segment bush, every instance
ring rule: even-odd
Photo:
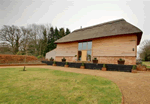
[[[53,57],[51,57],[50,60],[53,60]]]
[[[94,60],[97,60],[97,58],[94,58]]]
[[[63,57],[63,60],[65,60],[65,57]]]
[[[40,55],[37,57],[38,59],[42,58],[42,55]]]
[[[126,61],[124,59],[120,58],[119,61]]]
[[[103,65],[104,69],[106,67],[104,63]]]
[[[84,66],[84,62],[83,61],[81,66]]]
[[[136,62],[137,66],[138,64],[142,64],[142,61],[141,60],[137,60]]]
[[[133,65],[132,69],[135,70],[136,70],[136,65]]]
[[[54,64],[56,64],[55,60],[53,63]]]
[[[68,63],[67,61],[65,65],[68,65]]]
[[[147,67],[147,65],[143,64],[141,65]]]

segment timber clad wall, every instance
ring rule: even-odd
[[[50,60],[51,56],[54,60],[55,59],[56,49],[53,49],[53,50],[47,53],[46,54],[45,59],[46,59]]]
[[[71,42],[73,43],[69,43],[57,44],[56,53],[56,57],[55,55],[56,61],[61,61],[61,60],[64,56],[66,59],[66,61],[71,62],[75,61],[74,56],[77,55],[78,49],[78,42]]]
[[[122,35],[120,36],[108,37],[96,39],[93,40],[92,43],[93,56],[136,56],[136,50],[135,52],[137,45],[137,36],[135,35]],[[134,47],[134,51],[132,50]],[[133,41],[134,40],[136,41]]]
[[[77,55],[78,49],[78,42],[71,42],[73,43],[69,43],[57,44],[56,52],[56,56],[73,56]]]
[[[74,62],[75,61],[74,56],[65,56],[66,61],[69,62]],[[62,61],[63,56],[56,56],[56,61]]]
[[[92,54],[91,58],[97,57],[98,61],[98,63],[115,64],[117,64],[117,60],[120,58],[125,59],[125,65],[132,65],[136,64],[137,46],[137,38],[136,34],[131,35],[130,33],[130,35],[126,35],[114,36],[100,38],[92,40]],[[64,56],[66,59],[66,61],[71,62],[75,61],[74,56],[77,55],[78,49],[78,42],[74,42],[70,43],[65,43],[57,44],[56,53],[56,61],[61,61],[61,60]],[[134,47],[134,52],[133,50]]]

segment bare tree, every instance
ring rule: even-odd
[[[16,54],[17,53],[19,49],[21,36],[22,36],[21,33],[20,29],[16,26],[13,25],[11,26],[4,25],[0,32],[0,38],[4,41],[8,41],[11,45],[13,55],[14,54]]]
[[[150,62],[150,40],[144,40],[141,44],[139,48],[140,48],[139,52],[138,52],[140,56],[140,58],[146,61],[148,61],[149,60]]]
[[[27,45],[29,42],[30,40],[31,42],[32,37],[31,39],[31,35],[30,32],[31,34],[31,29],[23,27],[21,27],[22,34],[22,38],[20,48],[22,51],[24,55],[26,53],[26,49]]]

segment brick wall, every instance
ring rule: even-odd
[[[74,62],[75,61],[75,57],[73,56],[65,56],[66,62]],[[63,56],[56,56],[55,59],[55,61],[62,61]]]
[[[118,64],[118,60],[121,58],[125,60],[125,63],[123,64],[128,65],[136,65],[136,57],[134,56],[98,56],[97,59],[98,59],[98,63],[111,64]]]

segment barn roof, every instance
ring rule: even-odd
[[[103,37],[113,36],[120,35],[133,34],[137,34],[138,37],[137,46],[140,42],[142,34],[142,31],[138,28],[129,23],[123,19],[119,19],[117,20],[116,20],[100,24],[84,28],[76,30],[69,34],[61,38],[54,42],[56,43],[60,43],[71,42],[85,40],[89,39],[93,39]]]

